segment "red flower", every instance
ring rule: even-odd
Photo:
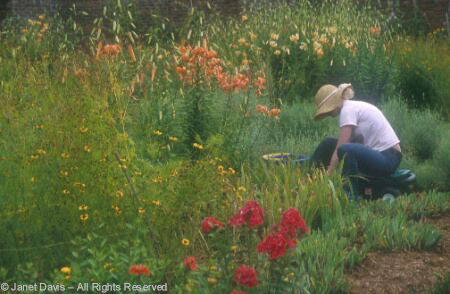
[[[209,233],[219,227],[224,227],[224,223],[223,223],[219,221],[214,217],[206,217],[202,222],[202,228],[203,232],[208,233]]]
[[[239,213],[230,219],[230,225],[235,226],[240,226],[248,222],[249,228],[255,228],[259,226],[264,224],[264,211],[257,201],[253,200],[246,203],[245,207],[240,209]]]
[[[236,269],[234,277],[234,281],[239,284],[248,286],[248,287],[252,288],[259,284],[259,282],[257,276],[258,274],[254,268],[246,265],[242,265],[237,269]]]
[[[151,276],[152,274],[150,271],[145,265],[141,264],[137,264],[130,267],[132,268],[129,269],[129,273],[133,275],[140,276],[142,275],[147,276]]]
[[[184,264],[186,268],[192,270],[196,270],[198,269],[198,265],[195,257],[194,256],[190,256],[184,260]]]
[[[304,220],[299,212],[296,208],[290,208],[290,209],[284,212],[282,218],[280,225],[281,227],[281,231],[291,238],[296,238],[297,236],[297,230],[301,230],[303,235],[303,233],[308,233],[309,229],[306,224],[305,220]]]
[[[258,252],[267,252],[272,260],[275,260],[285,255],[288,249],[296,246],[296,240],[290,238],[282,232],[275,232],[268,236],[267,236],[265,240],[261,242],[258,246]]]

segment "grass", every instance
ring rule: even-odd
[[[0,280],[32,282],[39,280],[68,285],[90,281],[116,283],[131,280],[136,283],[167,283],[173,293],[228,293],[239,290],[254,293],[297,290],[301,293],[334,293],[348,291],[343,274],[361,262],[369,250],[427,250],[434,247],[441,236],[437,228],[420,223],[421,217],[448,212],[448,121],[435,110],[410,108],[402,101],[402,93],[389,82],[380,88],[385,71],[394,79],[397,67],[390,64],[389,42],[407,42],[393,38],[389,30],[380,34],[379,25],[384,17],[369,10],[356,11],[346,1],[316,17],[318,11],[304,0],[297,6],[278,6],[271,10],[245,11],[246,18],[203,22],[201,12],[192,11],[189,29],[182,28],[171,38],[152,38],[150,47],[130,39],[115,28],[104,27],[121,45],[119,55],[97,43],[101,40],[108,44],[106,35],[85,36],[77,28],[57,18],[33,20],[23,27],[4,26],[1,31],[0,65],[0,96],[2,103],[0,119],[0,189],[2,210],[0,221]],[[261,154],[274,152],[311,153],[322,138],[337,134],[337,120],[312,121],[315,110],[311,96],[319,84],[348,79],[358,67],[362,69],[352,82],[361,93],[381,89],[379,104],[401,138],[405,156],[403,166],[417,171],[424,194],[406,195],[390,205],[381,201],[349,203],[342,188],[342,178],[293,165],[276,165],[261,161]],[[271,235],[290,208],[296,208],[310,229],[275,262],[257,251],[257,245]],[[229,222],[250,200],[257,200],[264,212],[264,223],[256,228],[230,226]],[[255,268],[258,273],[258,287],[252,288],[236,282],[235,271],[243,264]],[[210,234],[202,230],[202,221],[212,215],[225,224]],[[444,74],[438,76],[430,85],[445,94]],[[132,266],[141,264],[150,270],[152,275],[133,275]],[[372,49],[383,61],[380,67],[372,68],[369,56]],[[191,270],[183,263],[187,257],[195,257],[199,269]],[[78,40],[91,41],[93,45],[85,52]],[[365,18],[364,26],[355,25],[360,18]],[[426,45],[418,42],[419,52]],[[427,62],[439,63],[431,57]]]

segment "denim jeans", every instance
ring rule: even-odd
[[[362,144],[356,143],[348,143],[340,145],[337,152],[339,160],[344,160],[342,174],[349,180],[352,194],[356,196],[360,193],[358,185],[358,176],[364,175],[371,176],[387,176],[395,172],[401,162],[402,154],[393,147],[381,152],[372,149]],[[327,138],[322,141],[316,149],[311,158],[312,163],[315,165],[322,165],[324,168],[328,166],[337,144],[337,139],[333,138]]]

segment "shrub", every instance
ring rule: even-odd
[[[450,131],[448,127],[447,130],[442,134],[442,138],[436,151],[433,158],[432,163],[436,169],[437,175],[437,181],[442,189],[447,190],[450,188]]]
[[[448,118],[450,109],[449,94],[450,59],[448,55],[448,38],[442,39],[431,36],[426,39],[418,39],[414,40],[406,38],[396,43],[394,50],[394,60],[397,60],[399,64],[398,79],[396,83],[399,91],[405,98],[409,105],[416,108],[423,107],[431,107],[441,113]]]

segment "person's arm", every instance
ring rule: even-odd
[[[331,160],[327,170],[328,174],[331,174],[336,168],[339,162],[339,160],[337,154],[337,150],[340,145],[349,142],[350,140],[351,134],[352,136],[353,126],[351,125],[346,125],[341,127],[340,132],[339,138],[335,149],[331,158]]]

